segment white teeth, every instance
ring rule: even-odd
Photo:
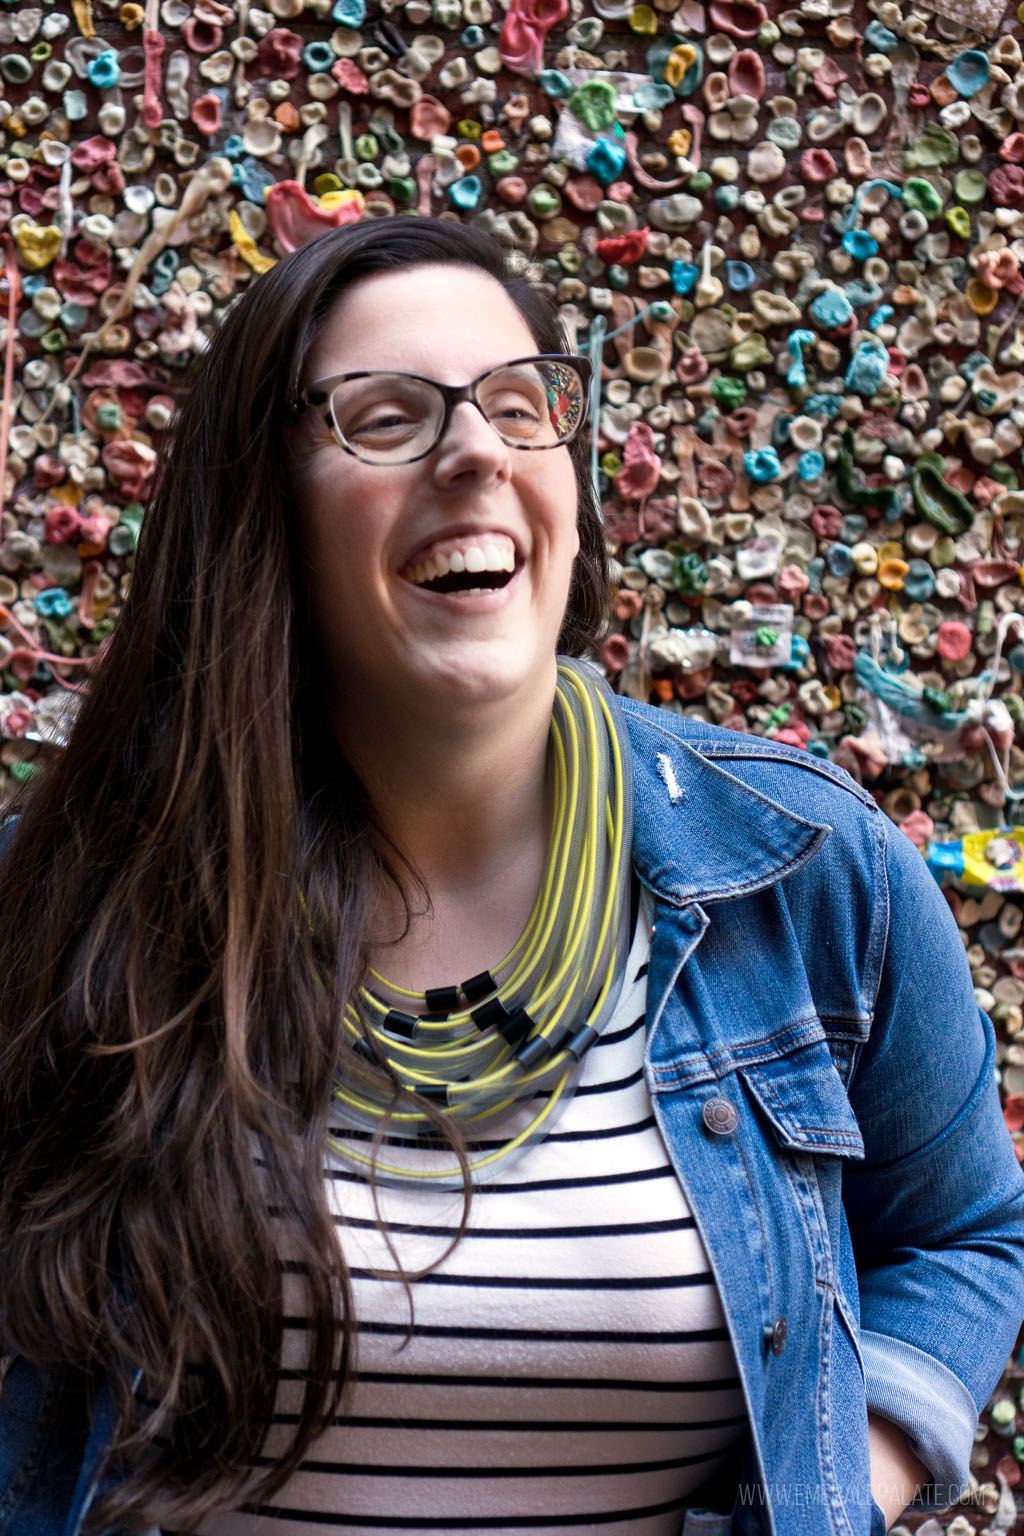
[[[415,584],[421,585],[450,574],[493,572],[515,572],[516,566],[515,550],[511,540],[502,535],[454,546],[447,540],[447,550],[435,549],[407,568],[406,577]]]

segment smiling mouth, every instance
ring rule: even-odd
[[[498,590],[506,586],[511,579],[513,573],[508,571],[496,572],[485,571],[478,573],[463,572],[459,573],[452,572],[417,584],[421,589],[442,594],[460,593],[465,594]]]
[[[509,583],[516,570],[516,555],[513,541],[505,534],[490,534],[482,537],[465,536],[441,541],[428,550],[402,573],[412,584],[424,590],[441,594],[472,594],[499,590]]]

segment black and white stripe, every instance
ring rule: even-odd
[[[203,1528],[213,1536],[334,1536],[346,1532],[601,1532],[613,1536],[668,1536],[679,1531],[687,1499],[747,1433],[744,1405],[718,1296],[702,1244],[654,1121],[642,1073],[648,934],[641,912],[620,1005],[586,1060],[578,1091],[548,1135],[473,1194],[468,1231],[435,1271],[411,1285],[414,1320],[403,1284],[378,1275],[395,1267],[376,1224],[371,1193],[359,1175],[337,1164],[329,1169],[331,1195],[352,1277],[359,1328],[358,1377],[348,1412],[317,1444],[271,1508],[230,1514]],[[377,1195],[401,1264],[411,1271],[438,1259],[458,1226],[463,1205],[459,1193],[381,1187]],[[295,1423],[303,1316],[288,1316],[277,1424]]]

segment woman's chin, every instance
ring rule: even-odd
[[[556,674],[556,661],[554,648],[544,657],[526,655],[522,646],[477,644],[460,646],[448,657],[432,656],[423,669],[420,682],[421,694],[433,695],[450,710],[461,705],[481,708],[533,696],[536,689],[547,689],[553,696]]]

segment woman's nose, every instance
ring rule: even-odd
[[[510,450],[475,402],[466,400],[459,403],[453,408],[445,430],[436,448],[436,473],[440,478],[453,477],[470,472],[479,472],[507,474],[510,464]]]

